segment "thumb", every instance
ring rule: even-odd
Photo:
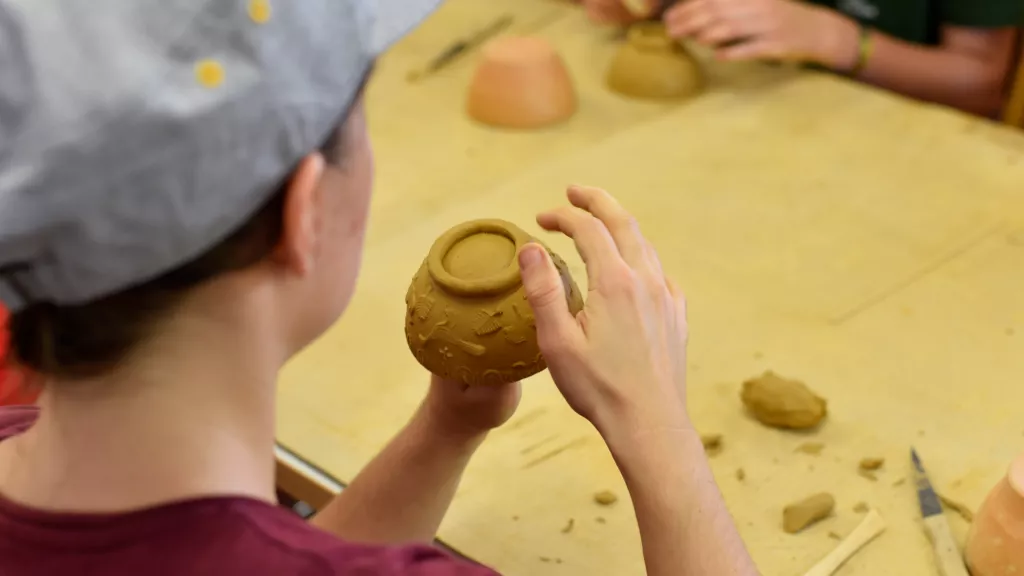
[[[557,341],[566,342],[572,335],[572,330],[576,329],[575,320],[569,309],[566,294],[566,290],[559,273],[546,249],[536,243],[530,243],[523,247],[518,255],[522,279],[527,299],[534,313],[538,336],[542,349],[549,343]]]

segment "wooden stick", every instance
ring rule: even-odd
[[[862,548],[883,532],[886,528],[886,523],[877,511],[872,510],[857,528],[827,556],[807,572],[804,576],[830,576]]]

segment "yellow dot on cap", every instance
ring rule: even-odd
[[[271,14],[271,6],[269,0],[249,0],[248,12],[250,17],[256,24],[263,24],[269,21]]]
[[[214,88],[219,86],[223,83],[225,76],[225,72],[223,67],[219,61],[207,59],[197,63],[195,69],[196,78],[199,83],[209,88]]]

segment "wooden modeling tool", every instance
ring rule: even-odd
[[[513,23],[514,18],[510,15],[506,14],[493,22],[469,38],[460,40],[451,45],[428,63],[426,67],[420,70],[411,71],[407,77],[410,82],[418,81],[444,68],[471,50],[481,45],[507,28]]]
[[[882,533],[886,528],[886,522],[877,511],[872,510],[855,530],[828,555],[806,573],[805,576],[831,576],[847,561],[866,545]]]
[[[952,534],[950,526],[943,512],[942,504],[931,483],[916,451],[912,449],[911,454],[914,470],[919,503],[926,532],[933,547],[937,566],[942,576],[969,576],[963,557]]]

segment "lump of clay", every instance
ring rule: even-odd
[[[821,493],[785,507],[783,514],[783,527],[785,532],[795,534],[820,521],[830,516],[834,509],[835,503],[833,496],[827,493]]]
[[[859,464],[859,469],[867,471],[876,471],[882,468],[885,462],[885,458],[863,458]]]
[[[407,308],[405,330],[409,347],[421,365],[438,376],[457,380],[469,385],[506,383],[526,378],[545,369],[546,364],[538,348],[533,312],[526,299],[516,254],[526,244],[535,240],[515,225],[501,220],[478,220],[464,223],[449,230],[434,243],[421,267],[414,277],[406,296]],[[561,274],[570,311],[574,314],[583,309],[582,297],[565,264],[556,254],[550,255]]]
[[[760,377],[744,382],[741,397],[744,404],[753,416],[762,423],[769,426],[787,429],[808,429],[817,426],[827,414],[827,402],[815,394],[802,382],[783,378],[770,371]]]
[[[647,18],[653,16],[660,4],[662,0],[621,0],[621,2],[630,14],[637,18]]]
[[[663,25],[656,22],[641,22],[631,27],[628,33],[627,40],[614,57],[608,72],[607,81],[609,88],[618,93],[635,98],[656,99],[675,99],[691,97],[703,88],[703,75],[697,62],[683,46],[668,36]]]
[[[537,128],[561,122],[571,117],[577,108],[577,97],[567,69],[562,59],[548,41],[534,37],[503,37],[490,42],[482,50],[481,59],[470,86],[467,104],[468,115],[480,122],[494,126],[521,129]]]
[[[1012,464],[1009,472],[992,491],[986,499],[976,517],[969,534],[965,551],[965,558],[972,574],[976,576],[997,576],[1021,572],[1024,568],[1024,454]]]

